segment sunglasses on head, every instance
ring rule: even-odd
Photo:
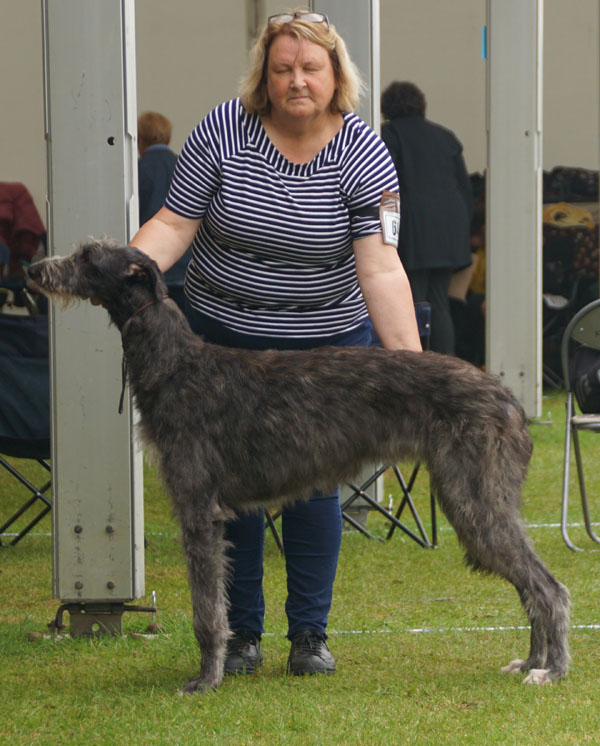
[[[328,29],[329,27],[329,21],[327,15],[321,13],[309,12],[296,12],[292,13],[286,13],[273,15],[268,18],[268,25],[275,24],[281,24],[290,23],[297,18],[303,21],[315,23],[325,23]]]

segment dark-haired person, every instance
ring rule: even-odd
[[[377,210],[384,190],[398,191],[394,166],[382,141],[353,112],[359,101],[360,79],[342,40],[323,14],[300,11],[271,17],[252,50],[250,65],[241,85],[240,97],[217,106],[192,132],[180,156],[166,206],[136,234],[132,243],[152,256],[163,270],[177,260],[191,241],[194,249],[185,280],[191,327],[209,342],[246,349],[308,349],[325,345],[369,345],[370,317],[385,347],[421,349],[409,284],[394,245],[384,244]],[[335,663],[326,643],[326,630],[341,538],[341,519],[338,495],[316,492],[309,501],[286,506],[282,516],[288,594],[286,609],[291,650],[287,669],[294,674],[335,671]],[[263,661],[260,645],[264,619],[263,574],[264,514],[239,515],[225,525],[231,566],[229,626],[234,633],[228,647],[225,673],[251,673]]]
[[[454,272],[471,264],[470,225],[472,210],[471,186],[462,154],[462,145],[451,131],[425,118],[426,106],[425,96],[417,86],[409,82],[393,82],[384,91],[381,98],[381,111],[387,121],[382,125],[382,137],[395,163],[400,188],[401,214],[399,241],[399,254],[408,276],[415,301],[428,301],[432,306],[430,348],[440,353],[455,354],[455,337],[448,296],[450,280]]]

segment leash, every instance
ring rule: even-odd
[[[125,354],[123,351],[122,364],[122,383],[121,392],[119,400],[119,404],[118,413],[122,415],[123,409],[125,389],[127,380],[127,364]],[[126,328],[133,318],[138,314],[147,308],[153,305],[161,302],[165,300],[169,297],[166,293],[162,298],[153,300],[146,303],[134,311],[132,315],[126,321],[123,325],[121,332],[122,338]]]

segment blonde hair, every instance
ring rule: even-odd
[[[319,45],[327,50],[332,64],[336,86],[330,105],[330,110],[334,113],[356,110],[364,87],[359,71],[350,58],[344,41],[337,33],[334,27],[324,22],[313,22],[305,21],[300,17],[286,23],[268,23],[263,29],[250,51],[249,65],[240,83],[239,91],[241,102],[248,113],[264,115],[270,111],[271,105],[267,91],[266,73],[270,46],[276,37],[282,34],[287,34],[295,38],[300,42],[305,39]]]
[[[138,141],[144,149],[152,145],[161,144],[169,145],[172,132],[172,125],[169,119],[160,113],[147,111],[141,114],[138,118]]]

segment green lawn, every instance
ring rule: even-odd
[[[199,652],[192,633],[190,603],[182,555],[169,506],[151,467],[146,467],[146,598],[138,601],[147,605],[155,589],[164,633],[150,639],[131,636],[151,622],[149,615],[125,615],[124,637],[80,640],[44,638],[59,603],[51,598],[52,553],[49,518],[15,548],[0,548],[0,744],[346,744],[520,744],[579,744],[600,742],[600,694],[598,683],[600,604],[599,553],[573,553],[564,546],[557,526],[560,516],[564,403],[560,394],[544,399],[544,420],[549,413],[553,424],[531,426],[536,448],[524,494],[524,511],[537,551],[572,593],[572,670],[561,684],[534,688],[522,685],[521,677],[501,675],[500,668],[514,658],[527,656],[529,633],[514,589],[498,579],[474,575],[465,569],[452,529],[440,518],[439,548],[425,551],[397,532],[390,542],[371,541],[353,532],[344,535],[330,627],[330,644],[339,671],[331,677],[287,678],[284,673],[288,650],[283,609],[285,580],[283,564],[271,536],[267,537],[265,579],[267,606],[264,667],[254,677],[227,679],[218,691],[203,697],[179,697],[177,688],[199,669]],[[4,473],[0,477],[0,517],[18,502]],[[421,514],[428,519],[426,480],[421,475],[416,495]],[[369,527],[383,536],[385,528],[379,518],[370,515]],[[593,434],[584,443],[589,457],[594,459],[597,447]],[[576,543],[590,547],[580,527],[571,530]],[[590,494],[600,493],[599,479],[590,479]],[[600,501],[594,499],[593,516],[600,520]],[[574,506],[571,520],[581,522],[580,512]]]

